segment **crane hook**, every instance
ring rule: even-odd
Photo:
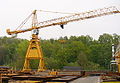
[[[64,29],[64,25],[62,24],[59,26],[63,29]]]

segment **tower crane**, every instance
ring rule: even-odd
[[[16,30],[12,31],[9,29],[6,30],[9,35],[11,35],[25,32],[32,31],[32,29],[34,33],[32,35],[32,39],[30,40],[30,44],[29,44],[25,59],[23,70],[24,71],[29,71],[31,70],[30,65],[29,63],[31,59],[38,59],[40,60],[38,68],[38,71],[44,71],[45,69],[43,54],[40,46],[39,45],[40,42],[39,41],[38,35],[39,33],[38,29],[44,28],[46,27],[60,25],[62,29],[63,27],[64,29],[64,25],[71,22],[79,21],[92,18],[103,16],[108,15],[120,13],[120,11],[116,8],[118,7],[112,6],[111,7],[101,8],[103,9],[98,9],[90,11],[80,13],[76,13],[68,16],[57,18],[49,20],[48,20],[41,22],[38,23],[37,18],[37,13],[36,15],[37,10],[35,10],[29,15],[27,19],[25,19],[23,23],[22,23],[20,27],[25,24],[28,19],[32,16],[33,17],[32,20],[32,27],[25,29],[20,30]]]
[[[120,73],[120,42],[119,45],[117,47],[114,58],[115,58],[116,63],[117,61],[118,69],[118,73]]]

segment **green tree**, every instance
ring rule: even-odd
[[[113,39],[112,35],[104,33],[102,36],[101,34],[98,40],[101,44],[110,43],[114,42],[113,41]]]

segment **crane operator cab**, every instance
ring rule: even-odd
[[[38,29],[34,29],[32,32],[32,34],[38,35],[39,34],[39,30]]]

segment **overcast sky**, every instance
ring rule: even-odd
[[[83,12],[89,10],[112,6],[116,6],[120,7],[120,0],[0,0],[0,35],[3,36],[8,36],[6,32],[6,29],[10,28],[11,30],[15,30],[20,23],[34,10],[37,9],[37,10],[41,10],[66,12],[74,12],[72,13]],[[111,34],[116,33],[120,35],[120,14],[115,14],[113,15],[105,16],[81,21],[69,23],[66,26],[65,24],[65,28],[63,31],[59,26],[55,26],[44,28],[45,29],[40,29],[40,33],[39,35],[42,39],[57,38],[61,36],[72,36],[89,35],[93,37],[94,38],[98,38],[100,34],[107,33]],[[42,13],[39,13],[43,20],[44,18],[49,20],[49,17],[53,18],[52,19],[56,17],[57,15],[59,16],[61,15],[57,14],[54,16],[50,13],[51,14],[47,13],[47,15]],[[18,38],[30,39],[31,35],[31,32],[27,32],[27,33],[18,34]],[[39,19],[38,19],[39,21],[41,20]]]

